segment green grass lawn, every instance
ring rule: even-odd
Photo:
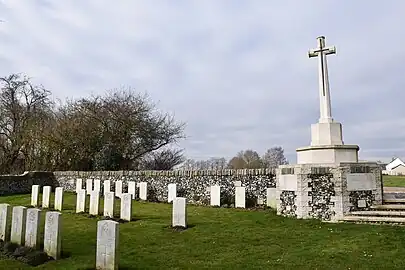
[[[244,210],[195,206],[188,206],[188,221],[190,228],[181,232],[174,232],[168,226],[171,222],[171,204],[144,203],[133,201],[133,214],[137,221],[120,224],[120,236],[119,249],[121,269],[405,269],[405,227],[347,224],[322,223],[314,220],[299,220],[281,217],[269,210]],[[38,269],[94,269],[96,246],[96,227],[97,219],[74,213],[76,195],[69,193],[65,193],[64,199],[62,251],[69,257],[56,261],[51,261],[35,268]],[[0,203],[9,203],[13,205],[29,205],[31,195],[0,196]],[[32,268],[20,262],[4,258],[0,263],[0,269],[25,269]],[[42,217],[42,232],[44,220]]]
[[[385,187],[405,187],[405,176],[396,176],[384,175],[383,178],[383,182]]]

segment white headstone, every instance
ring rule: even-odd
[[[267,188],[266,193],[267,196],[266,201],[267,206],[275,209],[277,208],[276,197],[276,188]]]
[[[114,216],[114,204],[115,196],[114,192],[108,192],[104,194],[104,210],[103,215],[108,217],[113,218]]]
[[[113,270],[118,269],[118,257],[119,235],[119,223],[111,220],[103,220],[97,222],[97,236],[96,259],[96,269],[104,269]]]
[[[62,211],[63,203],[63,187],[57,187],[55,190],[55,202],[54,206],[55,210]]]
[[[139,199],[141,200],[145,200],[146,202],[147,198],[147,182],[140,182],[139,187]]]
[[[115,183],[115,195],[116,197],[120,197],[122,193],[122,180],[117,180]]]
[[[37,207],[38,206],[39,196],[39,190],[40,186],[38,185],[32,185],[31,202],[31,206]]]
[[[9,231],[10,225],[11,207],[9,204],[3,203],[1,204],[0,205],[0,240],[2,240],[5,242],[9,241],[10,240],[10,236]]]
[[[26,218],[26,214],[27,208],[22,206],[15,206],[12,211],[12,215],[11,234],[10,241],[19,245],[23,245],[25,232]]]
[[[80,179],[76,179],[76,193],[83,188],[82,184],[83,186],[83,180],[79,178]]]
[[[93,190],[93,179],[86,179],[86,192],[88,196]]]
[[[55,212],[51,211],[46,213],[45,227],[44,234],[44,250],[48,255],[56,260],[60,258],[61,252],[61,241],[62,237],[61,232],[61,212]]]
[[[50,201],[51,187],[52,186],[45,186],[43,187],[42,202],[42,208],[49,208]]]
[[[245,187],[235,187],[235,207],[238,208],[244,208],[246,207],[245,202]]]
[[[170,184],[168,184],[168,202],[172,202],[177,195],[176,186],[176,184],[172,183]]]
[[[84,189],[82,189],[77,192],[76,207],[76,213],[78,213],[85,212],[86,200],[86,190]]]
[[[136,195],[136,182],[132,181],[128,181],[128,193],[132,195],[132,199],[135,199]]]
[[[132,195],[128,193],[123,193],[122,195],[121,193],[121,198],[120,215],[120,219],[128,221],[131,221],[132,213]]]
[[[98,192],[96,191],[94,191],[90,193],[90,205],[89,214],[92,215],[98,215],[99,211],[99,196],[100,196]]]
[[[101,180],[97,179],[95,179],[94,182],[94,191],[96,191],[100,193],[101,193]]]
[[[104,194],[108,192],[111,192],[111,181],[109,180],[104,180],[103,185],[103,192]]]
[[[39,233],[40,216],[41,210],[36,208],[31,208],[27,209],[26,227],[25,236],[25,246],[30,247],[35,249],[39,247],[40,243],[40,231]]]
[[[242,185],[242,181],[234,181],[234,186],[237,187],[241,187]]]
[[[186,202],[186,198],[179,197],[175,197],[173,201],[172,221],[172,226],[174,227],[178,226],[186,228],[187,227],[187,223]]]
[[[219,185],[215,185],[210,187],[210,205],[213,206],[220,206],[220,187]]]

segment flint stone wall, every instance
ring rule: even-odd
[[[21,175],[0,175],[0,196],[5,195],[18,194],[22,194],[31,193],[32,185],[48,186],[55,187],[56,183],[54,175],[52,172],[26,172]]]
[[[114,191],[116,180],[123,180],[123,192],[128,192],[128,181],[143,182],[148,182],[148,200],[153,201],[167,201],[168,193],[168,184],[173,183],[177,184],[177,196],[187,198],[187,201],[194,204],[209,204],[210,200],[210,185],[221,185],[221,200],[222,204],[233,205],[234,201],[235,188],[234,181],[242,181],[242,186],[246,186],[246,198],[253,202],[257,202],[258,197],[266,198],[266,188],[276,186],[275,172],[270,169],[246,169],[242,170],[227,170],[175,171],[104,171],[82,172],[75,171],[53,172],[57,185],[63,187],[65,191],[70,191],[74,192],[76,187],[76,179],[81,178],[85,184],[86,179],[111,180],[111,190]]]

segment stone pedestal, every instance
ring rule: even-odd
[[[277,214],[285,216],[290,216],[298,218],[315,218],[327,221],[336,221],[351,211],[363,210],[367,210],[373,205],[378,205],[382,203],[382,180],[381,171],[377,163],[371,162],[359,162],[354,163],[326,164],[308,164],[286,165],[279,166],[277,173],[277,183],[276,187],[277,199]]]
[[[303,147],[296,149],[297,153],[297,164],[331,164],[350,163],[354,163],[358,162],[358,156],[359,146],[355,145],[325,145],[323,146],[313,146]]]

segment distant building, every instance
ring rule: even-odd
[[[405,164],[400,158],[396,158],[388,164],[386,166],[384,172],[383,170],[383,174],[392,175],[405,175]]]

